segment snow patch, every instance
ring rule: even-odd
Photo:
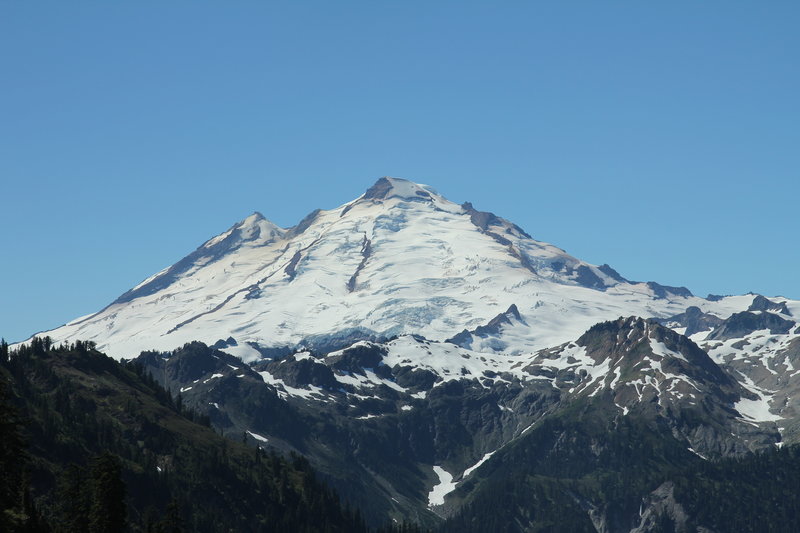
[[[319,387],[309,384],[307,389],[296,388],[288,385],[282,380],[273,376],[267,371],[257,372],[266,383],[273,386],[281,399],[285,400],[290,396],[319,401],[327,401],[327,396],[324,390]]]
[[[770,412],[768,400],[759,396],[759,400],[751,400],[744,398],[735,403],[734,408],[744,417],[753,422],[768,422],[781,420],[784,418]]]
[[[247,430],[247,434],[248,434],[252,437],[257,440],[265,443],[269,442],[267,438],[259,434]]]
[[[659,341],[649,338],[651,348],[654,355],[660,356],[663,358],[670,357],[679,359],[688,362],[688,360],[680,353],[670,349],[663,343]]]
[[[463,472],[462,476],[462,480],[466,478],[474,471],[490,458],[495,452],[494,451],[486,454],[474,465],[468,468]]]
[[[440,466],[433,466],[434,473],[438,476],[439,482],[433,487],[428,496],[428,506],[430,507],[444,504],[445,496],[457,488],[457,483],[453,482],[453,476]]]

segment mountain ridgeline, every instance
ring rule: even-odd
[[[205,243],[176,264],[148,278],[98,312],[4,350],[3,376],[10,384],[6,457],[28,456],[7,483],[4,520],[19,527],[100,531],[99,516],[122,516],[131,531],[360,531],[369,530],[471,532],[598,531],[603,533],[771,531],[795,531],[800,503],[800,301],[753,294],[700,298],[684,288],[628,280],[608,265],[592,265],[533,237],[517,225],[468,203],[452,203],[430,187],[395,178],[381,178],[359,198],[331,210],[314,210],[293,228],[280,228],[256,212]]]

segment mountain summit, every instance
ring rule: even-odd
[[[208,241],[174,265],[146,279],[99,312],[46,333],[56,340],[90,339],[114,357],[132,357],[145,349],[170,350],[194,340],[217,345],[249,361],[271,353],[305,348],[338,349],[359,340],[379,340],[413,332],[433,340],[447,340],[462,331],[475,331],[515,304],[520,319],[497,325],[505,331],[505,341],[485,344],[495,351],[528,352],[570,341],[596,322],[629,315],[664,318],[678,315],[691,305],[706,311],[720,308],[734,312],[727,300],[712,302],[692,296],[686,289],[665,287],[654,283],[629,282],[610,267],[588,264],[549,244],[536,240],[516,225],[491,213],[477,210],[470,202],[458,205],[438,194],[433,188],[397,178],[382,177],[357,199],[331,210],[314,210],[293,228],[280,228],[256,212]]]

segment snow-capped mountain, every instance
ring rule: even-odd
[[[521,466],[532,474],[562,474],[580,462],[595,472],[628,458],[631,443],[638,447],[639,467],[680,465],[800,442],[800,302],[756,295],[699,298],[683,288],[627,280],[607,265],[591,265],[534,238],[513,223],[467,204],[453,204],[429,187],[394,178],[381,178],[360,197],[333,210],[315,210],[293,228],[280,228],[256,213],[211,239],[176,264],[148,278],[97,313],[45,333],[54,341],[90,340],[115,358],[131,358],[225,433],[262,447],[302,453],[351,501],[357,502],[377,524],[389,517],[431,525],[470,502],[487,498]],[[578,504],[591,510],[597,530],[630,531],[620,525],[643,520],[638,494],[619,509],[598,494]],[[527,520],[525,507],[514,520]]]
[[[404,334],[418,334],[432,340],[447,340],[462,332],[458,344],[475,350],[501,353],[528,353],[572,340],[596,322],[628,316],[669,318],[694,307],[723,319],[746,308],[752,298],[728,298],[712,301],[692,296],[687,289],[627,281],[607,265],[597,266],[576,259],[557,247],[536,240],[514,224],[487,212],[478,211],[470,204],[457,205],[440,196],[432,188],[396,178],[381,178],[360,197],[333,210],[315,210],[296,226],[283,230],[256,212],[204,244],[176,264],[144,280],[101,311],[45,333],[57,341],[78,339],[91,340],[115,358],[132,357],[146,349],[171,350],[195,339],[222,347],[249,362],[265,354],[285,352],[302,347],[333,350],[363,339],[378,340]],[[485,326],[513,305],[517,313],[502,326],[502,336],[487,333]],[[484,326],[483,334],[469,333]]]

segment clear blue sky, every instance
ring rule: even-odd
[[[627,278],[687,286],[697,294],[757,292],[800,298],[800,209],[800,3],[795,1],[551,2],[338,1],[292,2],[83,2],[3,0],[0,11],[0,335],[15,341],[101,308],[123,292],[256,210],[283,226],[293,225],[314,208],[330,208],[357,197],[380,176],[393,175],[432,185],[453,201],[466,201],[514,221],[538,239],[550,242],[591,263],[609,263]]]

